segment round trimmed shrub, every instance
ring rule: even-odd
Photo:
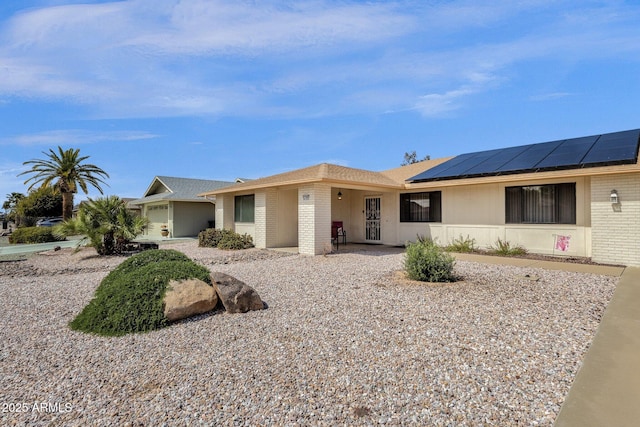
[[[408,277],[413,280],[428,282],[452,282],[456,280],[453,270],[455,263],[455,259],[431,240],[427,239],[420,239],[417,242],[408,244],[406,251],[404,265]]]
[[[196,278],[211,284],[209,270],[197,264],[181,253],[174,250],[149,250],[133,256],[124,262],[103,279],[92,300],[70,324],[71,329],[108,336],[120,336],[128,333],[145,332],[165,327],[170,322],[164,317],[163,300],[169,281]]]

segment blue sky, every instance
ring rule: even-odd
[[[0,6],[0,202],[11,191],[25,192],[22,162],[42,157],[51,147],[76,148],[111,175],[104,193],[140,198],[155,175],[227,180],[261,177],[324,162],[371,170],[383,170],[399,166],[408,150],[434,158],[481,150],[638,128],[640,124],[640,1],[481,1],[337,1],[145,0],[123,1],[3,0]]]

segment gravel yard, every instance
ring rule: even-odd
[[[95,257],[90,249],[73,255],[69,249],[31,257],[25,261],[0,263],[0,377],[0,425],[7,425],[357,425],[552,425],[619,278],[584,274],[472,263],[459,261],[455,271],[465,280],[451,284],[417,284],[403,280],[399,273],[404,256],[398,250],[357,252],[311,257],[256,250],[233,252],[197,248],[197,241],[165,246],[180,250],[212,270],[228,273],[254,287],[270,308],[246,314],[211,313],[150,333],[108,339],[72,331],[66,325],[87,304],[103,277],[124,259]]]

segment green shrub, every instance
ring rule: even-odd
[[[129,333],[144,332],[162,328],[168,324],[168,320],[164,317],[163,300],[169,281],[196,278],[211,284],[210,273],[206,268],[195,263],[184,255],[174,250],[149,250],[133,256],[124,262],[103,279],[92,300],[70,324],[71,329],[108,336],[120,336]]]
[[[507,240],[503,241],[499,238],[498,238],[495,246],[491,246],[490,249],[491,252],[497,255],[508,256],[516,256],[523,255],[527,254],[527,250],[521,246],[517,245],[513,247]]]
[[[20,244],[45,243],[65,240],[65,238],[54,235],[53,231],[53,227],[23,227],[15,230],[9,237],[9,242],[13,244]]]
[[[465,253],[473,253],[476,249],[476,241],[468,236],[465,239],[461,234],[459,238],[454,238],[450,244],[445,249],[450,252]]]
[[[250,248],[254,246],[252,238],[250,235],[246,234],[241,235],[231,230],[223,229],[215,229],[209,228],[199,233],[199,247],[213,247],[226,250],[237,250]]]
[[[453,272],[455,261],[452,256],[448,254],[433,241],[428,239],[423,238],[414,243],[409,243],[406,250],[404,265],[408,277],[413,280],[429,282],[451,282],[456,280]]]

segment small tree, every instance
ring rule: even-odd
[[[5,202],[3,203],[2,208],[5,212],[6,217],[8,220],[17,221],[18,220],[17,215],[17,210],[18,204],[22,199],[26,197],[23,193],[13,192],[6,196],[7,198]]]
[[[55,188],[49,187],[42,187],[30,192],[27,197],[22,198],[18,203],[16,209],[16,214],[20,221],[21,225],[33,225],[39,217],[48,217],[59,216],[62,209],[62,195]]]
[[[430,155],[425,156],[423,159],[419,159],[418,160],[416,151],[415,150],[411,152],[405,152],[404,156],[404,160],[401,164],[401,166],[405,166],[411,164],[417,163],[426,160],[430,160]]]
[[[126,208],[126,203],[116,195],[94,200],[90,199],[80,207],[77,218],[65,221],[57,230],[63,236],[78,235],[85,235],[84,239],[89,241],[88,245],[94,247],[99,255],[109,255],[122,253],[125,249],[127,244],[144,230],[148,223],[148,219],[139,216]]]

